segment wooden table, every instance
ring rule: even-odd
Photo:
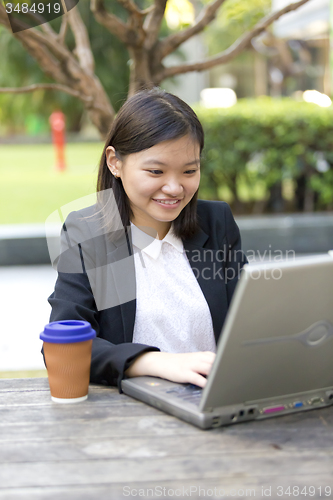
[[[0,380],[0,499],[59,500],[108,500],[132,498],[267,498],[332,498],[324,487],[333,487],[333,407],[263,421],[240,424],[208,431],[203,431],[124,395],[119,395],[116,389],[90,385],[88,401],[74,405],[61,405],[51,402],[47,379]]]

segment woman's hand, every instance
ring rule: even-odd
[[[145,376],[143,375],[155,376],[179,383],[190,383],[202,387],[206,385],[207,380],[203,375],[207,376],[209,374],[216,355],[212,352],[206,351],[204,352],[182,353],[149,352],[143,354],[136,359],[131,366],[127,369],[125,373],[127,377]]]

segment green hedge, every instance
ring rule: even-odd
[[[253,206],[262,207],[256,211],[313,210],[322,210],[333,209],[333,107],[321,108],[316,105],[284,98],[278,99],[264,97],[255,100],[241,99],[234,107],[226,109],[206,109],[199,107],[194,108],[205,129],[205,146],[202,164],[202,176],[200,196],[212,199],[227,199],[238,212],[253,210]]]

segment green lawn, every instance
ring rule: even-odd
[[[65,172],[57,172],[54,167],[55,159],[52,145],[0,145],[0,224],[33,223],[44,223],[49,215],[62,206],[79,198],[95,192],[95,188],[98,166],[103,147],[102,143],[76,143],[66,145],[66,158],[68,167]]]

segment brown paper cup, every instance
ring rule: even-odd
[[[88,392],[90,373],[92,340],[78,342],[58,344],[56,343],[44,342],[43,345],[46,364],[52,401],[60,403],[73,403],[85,400],[88,396]]]

